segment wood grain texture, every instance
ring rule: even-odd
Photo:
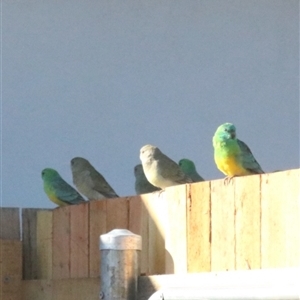
[[[89,224],[90,222],[89,231],[89,277],[100,277],[100,258],[101,260],[100,254],[99,243],[100,235],[107,233],[106,224],[107,213],[106,208],[106,201],[101,200],[89,201]]]
[[[106,226],[107,232],[108,232],[114,229],[128,229],[129,225],[129,203],[128,198],[116,198],[112,199],[105,200],[103,201],[107,201],[107,207]]]
[[[300,266],[300,200],[299,169],[268,174],[238,177],[233,179],[227,186],[223,180],[218,180],[171,187],[159,192],[125,198],[91,201],[82,205],[56,208],[52,213],[46,210],[23,209],[23,277],[29,279],[45,278],[66,279],[73,277],[90,277],[99,278],[100,267],[99,236],[117,228],[124,228],[142,236],[143,248],[141,255],[141,273],[150,275],[168,273],[182,274],[189,272],[218,271]]]
[[[260,201],[261,203],[260,195],[260,175],[254,175],[235,178],[235,240],[236,244],[235,253],[235,259],[236,261],[235,266],[237,270],[250,269],[260,269],[260,260],[261,256],[260,249],[261,244],[260,243],[261,227],[260,220],[261,208]]]
[[[21,240],[20,229],[20,217],[19,212],[20,212],[19,208],[0,207],[0,239]]]
[[[262,226],[261,239],[261,264],[262,268],[284,267],[300,265],[300,187],[300,169],[279,172],[262,175],[262,186],[261,184],[262,200],[261,225]]]
[[[37,212],[37,279],[52,279],[52,257],[53,227],[53,214],[52,210],[42,210]]]
[[[186,209],[187,189],[187,185],[179,185],[166,188],[163,195],[166,202],[166,214],[165,237],[166,259],[165,274],[178,274],[187,272],[187,214]]]
[[[89,203],[84,203],[82,204],[70,206],[70,278],[85,278],[89,276],[89,213]]]
[[[141,195],[145,211],[148,213],[148,245],[147,243],[148,251],[148,259],[147,266],[148,268],[146,274],[163,274],[165,271],[165,261],[166,257],[165,244],[165,223],[166,207],[164,198],[162,193],[159,192],[143,195]]]
[[[21,241],[15,240],[0,240],[0,294],[0,299],[7,300],[21,300],[22,298],[21,290],[22,270],[22,246]]]
[[[149,214],[144,204],[145,199],[147,199],[148,195],[142,195],[138,196],[130,197],[129,202],[129,230],[135,234],[141,235],[142,239],[142,246],[141,257],[140,268],[141,274],[149,274],[149,265],[148,261],[149,257]]]
[[[224,180],[216,180],[211,182],[211,271],[231,270],[235,269],[235,214],[234,189],[235,179],[232,179],[229,184],[224,185]]]
[[[198,272],[210,271],[211,267],[211,222],[210,199],[210,181],[188,185],[187,212],[187,240],[188,244],[187,248],[188,254],[187,268],[189,273]]]
[[[70,210],[71,206],[66,206],[64,207],[59,207],[53,210],[53,274],[52,278],[55,279],[70,278]]]
[[[38,279],[37,254],[37,212],[40,209],[32,209],[26,208],[22,210],[22,240],[23,248],[22,246],[23,258],[23,279]]]

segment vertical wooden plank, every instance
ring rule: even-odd
[[[236,177],[235,182],[235,230],[236,250],[235,248],[236,256],[236,270],[249,269],[260,269],[260,232],[261,234],[260,217],[261,210],[260,201],[260,175],[253,175],[251,176]]]
[[[70,278],[84,278],[88,277],[89,273],[89,260],[88,262],[89,254],[89,239],[88,235],[89,231],[89,211],[88,207],[89,203],[83,203],[85,204],[75,205],[70,207]]]
[[[272,268],[298,266],[300,265],[300,197],[300,189],[299,185],[300,177],[300,169],[267,174],[262,175],[261,192],[262,190],[261,237],[261,268]]]
[[[53,243],[52,241],[53,247],[53,272],[52,279],[70,278],[70,206],[66,206],[64,207],[59,207],[53,210]]]
[[[22,246],[21,241],[17,240],[0,240],[0,294],[0,299],[11,300],[21,300],[22,298],[21,290],[22,270]]]
[[[129,206],[128,199],[126,198],[115,198],[117,199],[114,199],[104,200],[107,201],[107,232],[111,231],[111,230],[119,228],[120,229],[128,229],[129,225]]]
[[[15,208],[1,207],[0,210],[0,239],[21,240],[20,231],[20,223],[19,208]]]
[[[134,233],[140,235],[141,235],[142,226],[143,214],[143,205],[142,199],[140,195],[136,196],[130,197],[128,197],[129,205],[129,230]]]
[[[95,201],[89,201],[89,217],[90,221],[89,232],[89,244],[90,248],[89,255],[89,277],[100,277],[100,257],[99,242],[99,238],[101,234],[105,234],[107,232],[106,227],[106,213],[107,215],[106,206],[107,201],[99,200]]]
[[[36,232],[37,224],[36,220],[36,216],[38,209],[30,209],[26,208],[22,210],[22,227],[23,257],[23,279],[37,279],[38,276],[37,271],[37,255]]]
[[[187,272],[187,236],[186,215],[187,217],[186,207],[187,185],[179,185],[171,187],[165,189],[164,196],[166,203],[166,219],[165,234],[166,264],[166,274],[180,274]]]
[[[37,279],[52,279],[52,231],[53,227],[52,220],[52,210],[42,210],[37,212]]]
[[[142,195],[141,197],[145,208],[147,212],[148,228],[148,245],[147,243],[148,251],[147,274],[164,274],[165,270],[166,253],[165,248],[165,227],[166,207],[163,192],[158,191],[154,193]]]
[[[140,264],[141,270],[141,274],[145,275],[149,273],[149,265],[148,261],[149,253],[149,249],[148,244],[149,240],[148,225],[149,215],[145,206],[142,199],[148,198],[148,195],[143,195],[139,196],[134,196],[129,199],[129,230],[134,233],[140,235],[142,238],[142,243],[141,260]]]
[[[234,191],[235,177],[226,185],[223,180],[216,180],[211,182],[211,271],[218,271],[231,270],[235,269],[235,222]]]
[[[188,251],[188,273],[199,272],[209,272],[211,269],[211,231],[210,224],[211,226],[210,195],[210,181],[204,181],[206,182],[195,183],[188,186],[187,213],[187,229]]]

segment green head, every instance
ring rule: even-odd
[[[222,140],[235,139],[236,137],[236,130],[235,126],[231,123],[225,123],[221,125],[216,129],[215,136]]]
[[[50,181],[54,179],[61,178],[59,174],[56,170],[49,168],[45,168],[44,170],[43,168],[41,175],[43,180]]]
[[[188,159],[184,159],[186,158],[182,159],[178,163],[180,167],[183,172],[188,173],[192,171],[196,171],[196,168],[194,162]]]

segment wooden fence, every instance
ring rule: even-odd
[[[166,274],[183,274],[187,273],[300,266],[300,169],[281,172],[234,178],[229,185],[224,185],[224,179],[171,187],[162,192],[123,198],[88,202],[80,205],[57,208],[52,210],[30,209],[22,209],[22,245],[20,241],[20,222],[18,209],[2,208],[0,218],[1,231],[2,279],[0,289],[13,284],[5,277],[14,278],[7,262],[17,257],[16,262],[15,278],[23,278],[23,282],[13,281],[23,287],[23,300],[37,299],[48,290],[48,299],[73,299],[61,296],[74,289],[74,294],[80,299],[78,289],[80,285],[89,286],[90,293],[98,291],[98,279],[100,272],[99,235],[116,228],[124,228],[142,236],[143,248],[141,255],[141,271],[143,275]],[[67,287],[75,283],[73,289]],[[6,297],[0,299],[20,299]],[[23,264],[22,269],[18,262]]]

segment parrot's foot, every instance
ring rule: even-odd
[[[232,180],[235,176],[235,175],[231,176],[226,176],[224,180],[224,185],[229,185]]]

